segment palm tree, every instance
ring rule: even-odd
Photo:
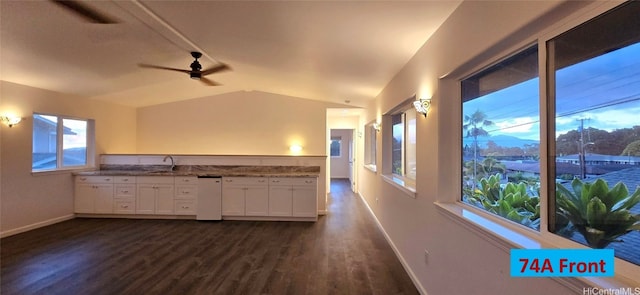
[[[482,128],[484,127],[493,125],[493,122],[488,120],[486,114],[479,110],[476,111],[470,115],[465,115],[464,118],[463,130],[467,132],[465,137],[473,137],[473,161],[477,162],[477,146],[478,148],[477,140],[478,136],[487,136],[489,135],[487,131]],[[473,179],[476,180],[477,170],[476,165],[473,165]]]

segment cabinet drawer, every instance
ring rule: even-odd
[[[197,181],[198,181],[197,177],[193,176],[179,176],[175,177],[175,183],[176,185],[185,184],[197,185]]]
[[[176,193],[175,191],[176,198],[182,198],[180,199],[189,198],[196,198],[198,190],[196,185],[177,185],[176,188]]]
[[[115,183],[123,184],[132,183],[136,184],[136,177],[134,176],[115,176],[114,179]]]
[[[77,184],[78,183],[113,183],[114,177],[110,176],[76,176],[75,180]]]
[[[116,198],[114,201],[114,213],[125,214],[135,214],[135,205],[136,203],[134,198]]]
[[[174,214],[178,215],[195,215],[196,213],[196,200],[175,200]]]
[[[172,176],[139,176],[135,179],[138,184],[142,183],[153,184],[174,184],[174,177]]]
[[[223,185],[240,185],[244,186],[249,185],[268,185],[268,178],[266,177],[224,177],[223,180]]]
[[[302,186],[300,185],[307,186],[316,186],[317,182],[317,178],[301,177],[297,178],[277,177],[271,177],[269,181],[270,186],[271,185],[291,185]]]
[[[135,197],[136,193],[136,188],[135,184],[130,185],[122,184],[116,184],[115,191],[115,197]]]

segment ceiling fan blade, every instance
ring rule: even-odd
[[[201,77],[199,80],[203,83],[209,86],[217,86],[222,85],[209,79],[204,77]]]
[[[87,6],[80,1],[70,0],[50,0],[54,3],[60,6],[81,17],[90,22],[100,24],[114,24],[119,22],[117,20],[99,12]]]
[[[146,68],[159,69],[164,70],[168,70],[181,72],[189,74],[192,72],[189,70],[180,69],[167,67],[153,65],[145,64],[138,64],[139,67]]]
[[[222,71],[228,70],[232,69],[229,66],[223,63],[221,63],[217,65],[205,70],[201,71],[202,76],[211,74]]]

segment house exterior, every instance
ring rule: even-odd
[[[430,115],[417,119],[417,175],[415,192],[408,192],[384,180],[380,173],[357,164],[358,193],[368,205],[395,252],[422,293],[427,294],[574,294],[582,292],[583,281],[546,278],[511,278],[509,274],[509,243],[487,234],[476,225],[453,218],[434,203],[456,203],[460,197],[460,90],[456,82],[463,76],[535,41],[542,36],[569,29],[610,8],[614,4],[574,1],[464,1],[387,85],[364,109],[357,126],[346,126],[359,130],[413,95],[433,98]],[[258,91],[241,91],[152,106],[135,108],[30,86],[27,81],[0,81],[0,109],[18,112],[25,118],[22,123],[11,128],[3,125],[0,138],[1,166],[1,219],[0,232],[6,233],[29,229],[73,218],[73,178],[69,171],[38,175],[31,174],[33,127],[45,123],[32,113],[62,114],[96,120],[96,160],[99,154],[193,154],[290,156],[287,148],[292,140],[303,142],[305,155],[327,155],[330,141],[326,128],[338,119],[327,115],[327,109],[337,105],[302,98]],[[384,130],[377,144],[377,164],[383,166],[384,141],[390,139]],[[363,163],[364,139],[357,138],[356,163]]]

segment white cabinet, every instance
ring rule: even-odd
[[[297,217],[317,217],[317,179],[306,177],[302,178],[272,177],[269,184],[269,216],[280,216],[284,217],[288,216]]]
[[[113,213],[113,202],[114,192],[113,177],[95,176],[79,176],[75,178],[74,211],[77,213]]]
[[[120,214],[136,214],[136,176],[117,176],[113,178],[115,183],[114,186],[115,189],[114,194],[114,206],[113,213]]]
[[[135,210],[136,214],[174,214],[174,197],[175,193],[174,188],[174,177],[170,176],[139,176],[137,179],[136,209]]]
[[[179,215],[196,215],[197,207],[198,181],[197,177],[193,176],[179,176],[175,178],[175,189],[174,210],[174,214]]]
[[[224,177],[222,188],[222,216],[268,216],[268,204],[269,196],[267,177]]]

